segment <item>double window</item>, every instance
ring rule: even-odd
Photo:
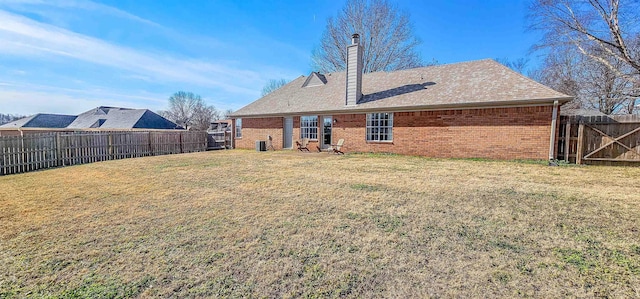
[[[366,141],[393,141],[392,127],[393,129],[393,113],[368,113],[366,119]]]
[[[237,118],[235,122],[235,137],[237,138],[241,138],[242,136],[242,120],[241,118]]]
[[[318,139],[318,116],[301,116],[300,121],[300,138],[317,139]]]

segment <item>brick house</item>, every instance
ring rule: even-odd
[[[347,48],[347,71],[325,74],[313,72],[308,77],[302,76],[273,92],[232,113],[235,148],[254,148],[256,140],[264,140],[271,135],[275,149],[293,148],[295,139],[307,138],[311,140],[310,148],[326,148],[340,139],[344,139],[346,152],[381,152],[438,157],[513,159],[545,159],[554,157],[558,108],[572,98],[548,88],[490,59],[388,72],[362,73],[362,49],[358,35],[354,33],[351,44]]]

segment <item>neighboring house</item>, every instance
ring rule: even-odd
[[[70,115],[44,114],[38,114],[11,122],[0,126],[0,129],[44,128],[89,129],[183,129],[173,122],[147,109],[136,109],[100,106],[76,116]]]
[[[295,139],[311,138],[310,148],[326,148],[344,138],[345,149],[352,152],[383,152],[436,157],[476,157],[506,159],[545,159],[555,156],[556,117],[560,106],[573,98],[540,84],[492,60],[483,60],[394,71],[362,74],[362,48],[355,34],[348,48],[347,71],[327,74],[312,73],[307,77],[302,76],[277,90],[232,113],[235,148],[253,149],[256,141],[272,136],[275,149],[292,148]]]
[[[48,114],[37,114],[30,116],[26,117],[10,122],[0,126],[0,128],[65,128],[75,120],[77,116],[70,115]]]

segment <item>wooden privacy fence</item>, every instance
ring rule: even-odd
[[[623,165],[629,165],[640,166],[640,115],[625,115],[623,116],[565,116],[561,117],[558,145],[558,159],[578,164]]]
[[[13,174],[54,167],[89,163],[101,161],[148,156],[206,151],[207,145],[207,132],[171,131],[116,131],[102,132],[90,131],[92,132],[63,132],[26,135],[22,136],[0,136],[0,175]]]

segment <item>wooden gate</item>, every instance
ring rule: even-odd
[[[640,166],[640,116],[634,115],[626,115],[624,116],[602,116],[588,117],[580,116],[562,117],[561,120],[558,149],[558,159],[581,164],[630,165]]]

